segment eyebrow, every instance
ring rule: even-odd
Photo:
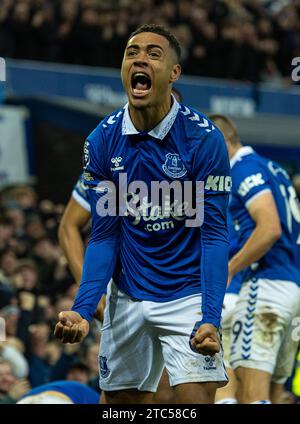
[[[147,50],[148,50],[152,48],[158,48],[163,51],[163,48],[159,45],[153,44],[149,44],[146,46]],[[127,50],[131,48],[141,49],[140,48],[140,46],[138,44],[135,44],[127,46],[126,50]]]

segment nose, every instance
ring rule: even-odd
[[[148,56],[146,52],[142,51],[140,51],[134,62],[135,65],[143,66],[147,66],[148,64]]]

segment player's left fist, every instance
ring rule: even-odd
[[[192,349],[200,354],[213,356],[220,351],[220,338],[218,330],[214,325],[207,323],[200,325],[198,329],[196,329],[197,324],[195,325],[190,342]]]
[[[58,314],[59,321],[56,325],[54,333],[56,338],[60,339],[64,343],[79,343],[85,338],[89,331],[89,325],[88,321],[82,318],[80,314],[74,311],[65,311]]]

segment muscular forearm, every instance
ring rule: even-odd
[[[71,271],[78,285],[80,284],[81,277],[84,258],[84,247],[81,235],[77,227],[73,226],[69,226],[68,228],[64,228],[60,230],[59,235],[59,239],[60,245],[66,257]]]
[[[263,225],[257,225],[250,237],[243,247],[238,252],[229,262],[229,275],[233,276],[244,269],[248,267],[262,258],[270,249],[273,245],[278,239],[278,236],[272,232],[272,229],[267,228]]]

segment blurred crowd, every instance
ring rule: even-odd
[[[109,2],[102,0],[0,0],[0,56],[96,66],[120,67],[124,48],[129,34],[137,27],[145,23],[153,23],[165,25],[173,31],[182,44],[182,65],[185,74],[254,82],[291,83],[292,58],[300,55],[300,0],[129,0],[116,0]]]
[[[69,380],[81,382],[99,391],[98,384],[98,370],[99,330],[94,322],[88,337],[82,345],[63,345],[53,337],[53,332],[58,313],[71,308],[77,289],[58,244],[57,237],[58,224],[64,209],[63,205],[55,205],[49,201],[39,201],[34,190],[28,186],[19,186],[5,189],[0,194],[0,403],[14,403],[31,388],[56,380]]]

